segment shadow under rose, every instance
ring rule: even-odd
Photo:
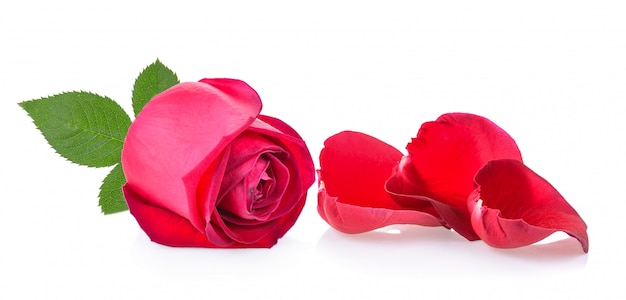
[[[265,280],[269,278],[276,278],[293,276],[298,273],[298,265],[302,264],[301,255],[309,246],[305,243],[286,236],[280,239],[278,244],[271,248],[251,248],[227,249],[172,247],[164,246],[150,241],[145,234],[139,233],[132,250],[133,263],[151,276],[163,277],[169,280],[182,281],[225,282],[247,281],[252,282]]]

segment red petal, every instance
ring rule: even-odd
[[[562,231],[577,239],[581,244],[584,252],[588,252],[588,238],[586,230],[587,226],[579,215],[550,183],[532,171],[521,162],[516,160],[496,160],[489,163],[478,172],[475,179],[477,188],[468,201],[469,210],[473,210],[471,217],[472,224],[476,232],[485,242],[494,247],[509,248],[529,245],[542,239],[557,231]]]
[[[438,219],[427,213],[411,210],[365,207],[351,204],[343,203],[336,197],[331,196],[327,193],[322,180],[318,195],[318,211],[321,217],[330,225],[337,230],[346,233],[355,234],[369,231],[393,224],[413,224],[425,226],[439,226],[441,225]]]
[[[469,215],[465,210],[461,210],[432,198],[412,194],[417,189],[419,189],[420,181],[413,178],[420,178],[411,161],[412,157],[408,156],[403,159],[385,185],[388,192],[396,202],[406,208],[421,211],[429,214],[435,217],[440,221],[442,225],[448,228],[454,228],[456,232],[469,240],[475,240],[479,239],[472,229]]]
[[[130,127],[122,151],[122,163],[127,182],[148,206],[161,208],[190,221],[197,230],[204,231],[205,223],[201,209],[196,201],[195,189],[204,173],[229,143],[253,122],[261,109],[261,102],[255,91],[244,82],[231,79],[214,79],[201,82],[188,82],[179,84],[159,94],[146,104]],[[132,198],[127,202],[132,202],[136,198]],[[139,222],[146,221],[138,218]]]
[[[384,184],[394,168],[398,163],[402,155],[398,150],[387,144],[370,136],[356,132],[344,131],[327,139],[320,154],[320,162],[321,168],[319,172],[320,188],[318,195],[318,211],[321,217],[334,228],[340,231],[348,233],[357,233],[371,230],[393,224],[418,224],[428,226],[435,226],[440,225],[439,221],[431,215],[412,210],[403,210],[401,206],[394,202],[384,188]]]
[[[137,220],[140,226],[149,237],[153,241],[160,244],[177,247],[219,247],[208,241],[207,237],[203,231],[199,231],[186,219],[168,210],[152,204],[141,197],[133,188],[126,184],[123,188],[124,196],[128,204],[130,212]]]
[[[413,191],[419,188],[419,181],[412,180],[414,178],[418,178],[419,174],[415,170],[411,161],[413,159],[409,156],[404,156],[398,165],[393,170],[393,174],[385,183],[385,189],[392,197],[394,201],[403,207],[428,213],[439,219],[442,224],[447,226],[433,205],[434,200],[428,197],[412,195]]]
[[[469,214],[466,204],[467,198],[473,190],[473,178],[477,171],[490,160],[507,158],[521,160],[521,155],[515,141],[503,130],[488,119],[476,115],[461,113],[452,113],[443,115],[433,122],[423,123],[416,137],[407,146],[409,164],[394,174],[386,186],[390,193],[402,195],[404,199],[398,199],[404,207],[412,207],[411,202],[405,199],[412,197],[419,200],[414,205],[423,206],[424,197],[432,199],[434,205],[442,219],[458,233],[471,240],[478,239],[471,226]]]

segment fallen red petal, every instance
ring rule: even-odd
[[[476,188],[468,200],[468,208],[472,211],[471,218],[472,225],[476,233],[488,244],[494,247],[507,248],[526,246],[541,240],[555,232],[562,231],[575,238],[580,242],[584,252],[588,252],[589,245],[586,224],[574,209],[551,184],[531,170],[518,160],[510,160],[506,159],[492,161],[485,165],[475,176]]]
[[[481,116],[463,113],[451,113],[440,116],[436,121],[424,123],[411,143],[407,145],[408,155],[405,163],[400,166],[386,184],[386,188],[403,207],[418,209],[424,206],[424,199],[431,199],[433,205],[443,222],[468,239],[473,240],[478,238],[471,226],[470,215],[466,205],[467,198],[473,190],[473,180],[476,172],[490,160],[507,158],[522,161],[521,154],[515,142],[506,132],[491,121]]]
[[[337,197],[330,196],[327,192],[322,181],[318,194],[318,211],[324,220],[335,229],[342,232],[351,234],[362,233],[395,224],[412,224],[426,226],[440,226],[441,224],[438,219],[427,213],[413,210],[366,207],[352,204],[344,203]]]
[[[384,189],[384,184],[403,155],[395,148],[375,138],[358,132],[344,131],[327,139],[320,154],[320,164],[321,168],[319,172],[320,188],[318,195],[318,211],[321,217],[334,228],[345,233],[357,233],[371,230],[393,224],[416,224],[428,226],[440,226],[438,219],[429,214],[413,210],[405,209],[395,202]]]

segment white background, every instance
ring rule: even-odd
[[[254,2],[226,1],[25,1],[3,1],[0,5],[0,159],[0,299],[208,299],[215,296],[288,299],[363,298],[488,298],[614,299],[626,296],[624,217],[625,155],[626,39],[626,1],[388,1],[258,1]],[[230,77],[245,80],[262,96],[265,114],[281,118],[298,130],[307,142],[316,163],[325,138],[344,129],[363,131],[402,149],[423,123],[451,111],[470,112],[488,117],[509,132],[518,143],[527,165],[552,183],[589,224],[590,252],[585,256],[575,240],[558,235],[546,243],[510,250],[493,249],[480,241],[470,242],[442,228],[398,226],[382,231],[350,236],[333,231],[316,213],[316,185],[311,187],[306,207],[296,225],[274,248],[233,250],[167,248],[149,241],[128,212],[104,217],[97,206],[98,187],[109,169],[93,169],[71,164],[54,153],[17,102],[72,90],[90,91],[113,98],[129,112],[132,85],[139,72],[157,58],[178,73],[181,81],[195,81],[205,77]]]

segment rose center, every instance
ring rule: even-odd
[[[271,202],[267,197],[271,192],[274,186],[274,181],[272,178],[272,171],[268,160],[262,155],[259,161],[264,169],[259,175],[257,180],[252,179],[249,183],[254,186],[248,187],[247,204],[247,209],[250,214],[264,214],[264,209],[266,209]],[[254,185],[255,181],[257,185]]]
[[[249,158],[234,168],[227,170],[222,181],[222,193],[216,206],[222,217],[231,223],[241,225],[262,222],[281,215],[281,200],[289,179],[289,174],[286,168],[279,158],[282,152],[274,151],[270,149]]]

